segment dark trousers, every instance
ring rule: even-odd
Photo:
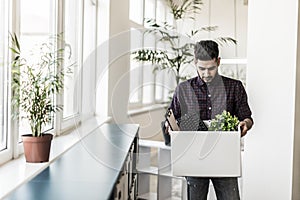
[[[187,181],[187,189],[188,199],[191,200],[207,200],[207,198],[209,187],[209,181],[211,180],[213,184],[216,194],[218,200],[240,200],[238,185],[238,182],[236,177],[213,178],[193,177],[186,177]]]

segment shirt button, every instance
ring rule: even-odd
[[[207,109],[211,110],[213,108],[210,107]]]
[[[209,99],[211,96],[211,94],[208,94]]]

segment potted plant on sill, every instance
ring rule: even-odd
[[[13,117],[25,119],[28,120],[31,130],[31,134],[22,135],[22,137],[26,162],[31,162],[36,163],[49,161],[50,148],[53,135],[42,132],[44,126],[52,120],[55,112],[62,110],[62,105],[55,105],[54,95],[60,94],[63,88],[65,72],[70,73],[72,72],[71,67],[75,64],[73,64],[64,68],[68,70],[61,69],[65,55],[65,49],[56,46],[60,41],[62,45],[61,35],[50,37],[48,41],[38,46],[37,52],[32,54],[32,59],[26,59],[21,50],[20,44],[16,34],[11,34],[10,37],[11,41],[11,45],[10,49],[14,57],[11,63],[12,89],[12,105],[14,113]]]

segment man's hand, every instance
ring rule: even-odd
[[[245,136],[246,135],[248,130],[250,130],[253,124],[252,120],[248,118],[245,119],[239,123],[239,124],[241,128],[241,137]]]
[[[172,130],[171,129],[168,122],[166,120],[165,123],[165,130],[164,134],[170,134],[168,133]]]

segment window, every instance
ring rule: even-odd
[[[153,68],[152,64],[148,63],[144,63],[143,66],[142,82],[141,89],[143,90],[142,95],[142,104],[145,105],[149,104],[154,103],[154,89],[155,85],[154,81],[155,79],[155,75],[153,72]],[[143,35],[143,47],[145,47],[149,49],[155,49],[156,47],[155,36],[145,33]]]
[[[142,0],[130,0],[130,7],[129,16],[130,20],[141,25],[143,24],[143,7],[144,1]]]
[[[223,75],[231,78],[240,80],[245,86],[246,84],[246,73],[247,59],[233,58],[235,59],[221,59],[221,63],[219,72]]]
[[[130,109],[135,109],[135,108],[144,106],[168,101],[169,91],[173,89],[175,85],[172,83],[172,79],[167,71],[158,71],[155,73],[153,73],[153,68],[152,64],[147,63],[143,63],[133,60],[134,55],[131,55],[130,74],[130,83],[129,106]],[[137,4],[136,0],[130,0],[130,18],[132,23],[131,36],[131,51],[137,50],[143,48],[154,49],[163,48],[164,50],[164,45],[158,42],[156,37],[148,33],[144,33],[145,28],[147,28],[147,24],[144,24],[143,19],[153,19],[160,23],[166,21],[170,22],[168,14],[168,8],[163,1],[159,0],[147,0],[141,1]]]
[[[139,86],[142,82],[143,69],[143,65],[139,62],[138,62],[133,59],[134,55],[131,55],[130,72],[130,89],[129,100],[131,104],[136,106],[141,102],[142,98],[142,91],[143,93],[142,87]],[[132,28],[131,31],[131,46],[133,50],[140,48],[143,46],[143,32],[137,29]]]
[[[80,96],[81,81],[80,72],[81,58],[82,52],[79,47],[81,44],[81,40],[82,36],[81,32],[82,28],[81,24],[82,18],[81,19],[82,13],[82,0],[73,1],[75,0],[66,0],[65,3],[65,17],[64,15],[65,21],[65,29],[64,33],[65,37],[66,45],[71,47],[71,52],[66,52],[65,56],[71,56],[71,60],[65,59],[65,66],[73,65],[74,69],[72,73],[68,73],[66,68],[65,71],[66,76],[65,78],[64,89],[64,93],[63,98],[64,100],[63,105],[64,103],[63,120],[68,118],[73,117],[79,114]]]
[[[51,130],[55,135],[61,131],[74,127],[74,116],[78,117],[82,116],[82,98],[86,98],[91,102],[95,102],[95,95],[93,90],[86,89],[84,95],[82,95],[82,84],[87,88],[95,88],[95,77],[91,78],[95,74],[96,68],[95,62],[90,63],[88,72],[82,70],[84,50],[87,58],[94,51],[98,41],[96,37],[97,17],[97,2],[107,3],[105,0],[101,1],[65,0],[60,1],[44,0],[28,0],[16,1],[2,0],[0,3],[0,164],[18,156],[22,153],[21,135],[31,133],[28,123],[23,119],[16,120],[11,118],[11,107],[9,97],[11,89],[5,84],[10,82],[9,69],[10,54],[9,47],[9,32],[18,35],[23,55],[27,58],[31,57],[23,54],[30,54],[32,49],[38,49],[38,45],[42,42],[48,41],[49,37],[57,34],[62,35],[66,46],[66,52],[65,57],[71,55],[71,62],[65,59],[64,67],[75,62],[76,66],[72,73],[66,75],[64,83],[64,93],[61,95],[53,96],[53,102],[63,104],[64,111],[56,113],[53,119],[43,131]],[[89,116],[84,118],[92,117],[95,111],[94,107],[90,106]],[[85,21],[85,26],[83,29],[83,18]],[[67,49],[70,45],[71,54]],[[87,79],[82,79],[83,74]],[[105,105],[101,105],[107,107],[107,100]],[[108,10],[108,4],[105,8]],[[85,40],[82,38],[85,34]]]
[[[156,0],[145,0],[144,9],[145,13],[144,11],[144,15],[143,18],[146,19],[156,19]]]
[[[1,1],[0,4],[0,152],[1,152],[8,149],[8,133],[6,130],[6,112],[4,112],[7,106],[6,103],[7,100],[3,97],[7,96],[6,91],[6,78],[5,73],[6,75],[7,59],[7,51],[8,25],[7,21],[8,19],[8,14],[7,1]]]
[[[64,68],[65,72],[64,89],[62,97],[58,96],[53,97],[53,100],[59,104],[63,104],[63,112],[59,113],[56,113],[56,121],[53,120],[44,130],[49,130],[55,128],[57,134],[75,125],[74,122],[74,117],[78,117],[80,113],[81,103],[81,71],[80,71],[82,63],[82,36],[83,0],[66,0],[57,2],[49,0],[45,1],[31,0],[26,0],[24,1],[20,1],[20,38],[24,51],[31,49],[33,45],[40,41],[46,40],[52,35],[59,34],[64,41],[65,53],[65,60],[63,66],[68,66],[72,65],[72,73],[68,68]],[[20,119],[19,134],[20,135],[31,131],[26,120]],[[34,8],[29,5],[35,5]]]
[[[20,30],[20,40],[22,52],[24,54],[29,54],[24,56],[28,58],[35,59],[34,57],[30,55],[33,49],[38,45],[47,40],[49,36],[54,34],[54,7],[51,0],[46,0],[42,1],[36,0],[21,0],[20,3],[20,24],[19,22]],[[19,118],[19,136],[31,133],[28,121],[25,119]],[[54,121],[50,122],[45,128],[45,130],[53,129]],[[21,141],[21,137],[19,137],[19,141]]]
[[[97,24],[97,9],[96,11],[98,1],[84,1],[84,14],[82,32],[83,30],[83,35],[82,58],[82,90],[81,96],[82,106],[82,121],[95,115],[95,101],[96,69],[96,58],[95,54],[97,45]]]
[[[109,14],[110,8],[110,2],[106,0],[98,0],[97,24],[97,35],[96,64],[97,68],[96,69],[96,89],[95,87],[96,93],[96,115],[102,119],[106,119],[108,115],[108,88],[109,72],[108,68],[109,64],[109,45],[107,45],[107,41],[109,41],[109,32],[110,12]]]
[[[8,101],[8,93],[9,89],[8,78],[8,56],[9,50],[8,52],[9,24],[9,0],[4,0],[0,2],[0,164],[9,160],[12,158],[12,145],[11,141],[13,136],[9,133],[9,129],[8,116],[10,116],[8,109],[10,101]]]
[[[164,102],[168,101],[169,90],[170,91],[172,91],[174,89],[170,83],[170,80],[172,80],[170,77],[171,75],[165,71],[157,71],[155,75],[155,89],[154,87],[155,93],[155,102]],[[160,12],[156,12],[156,20],[160,23],[164,23],[162,22],[168,21],[167,18],[167,13],[171,13],[167,11],[167,9],[162,1],[157,1],[157,10]],[[165,44],[161,43],[157,43],[156,46],[157,49],[165,49]],[[173,24],[169,22],[167,22],[170,24]]]

